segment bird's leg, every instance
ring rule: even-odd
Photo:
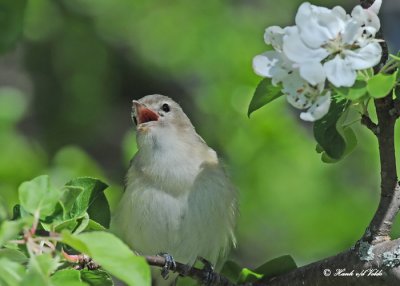
[[[176,263],[174,259],[170,254],[166,253],[159,253],[158,256],[161,256],[165,258],[165,264],[162,269],[161,271],[161,275],[165,280],[168,279],[170,269],[171,270],[175,270],[176,268]]]
[[[210,262],[204,258],[199,256],[197,259],[203,263],[204,267],[203,266],[204,277],[202,283],[204,285],[208,285],[206,286],[214,285],[211,283],[213,283],[215,276],[214,268],[211,262]]]

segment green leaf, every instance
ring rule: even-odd
[[[28,260],[27,256],[19,250],[6,248],[2,248],[1,250],[0,248],[0,259],[3,258],[5,258],[11,261],[21,264],[26,263]]]
[[[41,285],[42,286],[53,286],[50,279],[50,275],[57,269],[58,265],[58,259],[54,258],[49,254],[44,254],[36,256],[31,256],[29,261],[27,274],[24,277],[21,286]]]
[[[400,51],[397,55],[389,54],[389,57],[397,61],[400,61],[400,55],[399,57],[400,53]]]
[[[25,227],[29,226],[32,222],[32,218],[31,217],[27,217],[14,221],[5,221],[1,224],[0,229],[0,247],[10,240],[15,239],[17,239],[20,234]]]
[[[63,218],[66,219],[72,218],[71,213],[72,209],[75,204],[78,197],[84,190],[82,187],[70,186],[65,186],[62,191],[61,199],[60,200],[60,204],[62,208],[63,212]]]
[[[264,275],[255,272],[247,268],[243,268],[239,276],[238,282],[239,284],[244,283],[249,283],[254,282],[262,278],[263,276]]]
[[[85,286],[92,285],[87,283],[83,282],[82,276],[80,271],[72,269],[64,269],[66,270],[62,270],[55,272],[53,276],[51,276],[51,283],[55,286]]]
[[[22,31],[24,11],[26,4],[26,0],[0,0],[0,53],[2,53],[13,47],[20,36]]]
[[[314,132],[314,136],[318,144],[325,152],[329,157],[338,160],[342,157],[346,149],[346,142],[342,135],[338,131],[337,127],[337,123],[344,112],[348,105],[347,101],[339,101],[341,102],[332,101],[329,112],[321,119],[315,122],[313,130]]]
[[[318,144],[317,144],[315,149],[317,153],[323,153],[324,151],[324,149]]]
[[[20,218],[25,218],[23,217],[31,216],[31,214],[30,214],[23,209],[20,204],[15,204],[13,208],[13,215],[12,220],[16,220]]]
[[[398,70],[394,73],[389,75],[380,73],[372,77],[368,82],[367,87],[368,92],[372,98],[382,98],[388,95],[392,90],[395,86],[397,77]]]
[[[253,271],[264,276],[263,277],[263,278],[268,277],[272,277],[280,275],[288,272],[297,268],[297,266],[293,258],[289,255],[285,255],[280,257],[279,257],[267,262],[260,266],[256,269]]]
[[[89,222],[85,230],[86,231],[105,231],[106,229],[105,227],[98,223],[92,220],[89,220]]]
[[[139,256],[134,255],[132,251],[120,240],[112,234],[105,232],[97,231],[73,235],[64,231],[62,237],[62,242],[72,247],[76,250],[84,253],[88,255],[92,258],[106,270],[129,285],[150,285],[150,270],[144,258]]]
[[[334,159],[330,157],[324,152],[321,157],[321,160],[325,163],[335,163],[342,159],[352,152],[356,147],[358,143],[358,141],[356,135],[354,131],[350,126],[343,128],[341,131],[339,127],[338,129],[345,140],[346,144],[346,147],[344,152],[341,158],[339,159]],[[319,146],[318,144],[317,147]]]
[[[7,286],[19,286],[23,276],[25,272],[25,270],[23,266],[16,262],[8,260],[8,259],[1,257],[0,260],[0,275],[1,279],[5,282]]]
[[[335,91],[346,99],[355,101],[361,98],[365,95],[367,94],[367,83],[363,80],[356,80],[353,86],[351,87],[345,87],[335,88]]]
[[[254,282],[262,278],[268,277],[272,277],[280,275],[288,272],[297,268],[297,266],[293,259],[290,255],[285,255],[280,257],[279,257],[265,263],[253,270],[247,268],[243,268],[240,272],[239,277],[237,280],[238,283],[249,283]],[[234,272],[237,272],[238,268],[237,264],[232,266],[234,266]]]
[[[106,197],[104,193],[101,193],[95,198],[91,204],[88,209],[88,213],[90,218],[100,224],[106,228],[109,228],[111,215],[110,208]]]
[[[81,270],[81,277],[83,281],[84,281],[91,286],[110,286],[114,285],[112,279],[108,273],[100,269],[95,270],[91,270],[83,269],[85,270]]]
[[[109,186],[97,179],[86,177],[75,179],[67,183],[66,186],[71,187],[80,188],[84,190],[78,195],[74,204],[71,210],[71,216],[74,217],[82,216],[87,212],[92,220],[94,220],[99,223],[108,228],[110,220],[110,209],[106,198],[104,194],[104,190]]]
[[[394,97],[398,100],[400,100],[400,85],[396,85],[395,89],[393,91],[393,97]]]
[[[233,261],[227,261],[224,265],[221,271],[221,274],[229,279],[233,282],[235,282],[239,279],[242,269],[238,264]]]
[[[78,251],[89,255],[90,251],[88,247],[85,242],[76,235],[71,234],[69,231],[64,230],[62,233],[62,242],[68,245]]]
[[[46,230],[50,231],[51,230],[55,231],[56,232],[61,232],[66,229],[67,230],[74,230],[78,225],[78,221],[76,218],[72,218],[74,219],[65,220],[55,223],[51,224]]]
[[[271,102],[276,99],[282,95],[281,88],[280,86],[274,86],[269,78],[264,78],[258,85],[256,89],[252,99],[249,106],[248,113],[249,118],[251,114],[256,110]]]
[[[49,183],[49,179],[47,175],[43,175],[35,178],[30,181],[22,183],[19,188],[19,198],[22,208],[32,214],[36,212],[40,212],[40,218],[44,218],[50,215],[54,212],[56,206],[61,195],[60,191],[54,188],[50,187]]]
[[[85,214],[82,219],[81,219],[79,224],[77,228],[74,230],[74,234],[78,234],[84,231],[87,227],[89,223],[90,219],[89,220],[89,216],[86,212]]]

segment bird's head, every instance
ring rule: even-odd
[[[148,95],[138,100],[133,100],[132,113],[132,118],[136,126],[137,131],[138,143],[140,146],[142,141],[149,141],[148,139],[155,141],[167,141],[171,137],[179,138],[183,134],[190,132],[194,129],[189,119],[178,104],[170,98],[162,95],[155,94],[153,95]]]

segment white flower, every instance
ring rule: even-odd
[[[361,26],[361,37],[358,39],[361,45],[364,43],[366,39],[374,37],[381,27],[379,18],[377,15],[379,11],[381,4],[381,0],[376,0],[372,6],[368,9],[364,9],[359,5],[354,8],[351,14],[352,18]]]
[[[266,43],[272,45],[275,50],[273,51],[268,51],[254,57],[253,60],[253,68],[256,74],[265,77],[272,78],[272,82],[275,86],[280,82],[293,71],[294,67],[293,66],[294,63],[289,60],[282,52],[283,38],[288,28],[284,29],[278,26],[272,26],[267,28],[264,35],[264,39]]]
[[[272,26],[266,29],[264,36],[265,42],[272,46],[273,50],[255,56],[253,60],[253,68],[256,74],[265,77],[271,78],[274,85],[281,84],[282,90],[290,104],[296,108],[306,110],[300,114],[301,119],[307,121],[314,121],[323,117],[329,110],[331,99],[331,91],[325,87],[326,79],[337,87],[351,87],[355,82],[358,70],[368,69],[379,63],[382,55],[382,49],[378,41],[375,37],[380,28],[380,21],[377,15],[383,0],[376,0],[370,8],[364,9],[360,6],[356,6],[350,15],[341,7],[337,6],[332,9],[316,6],[304,2],[299,8],[295,19],[296,25],[283,28],[276,26]]]
[[[264,40],[266,44],[271,44],[274,49],[281,52],[282,51],[283,41],[283,37],[285,33],[285,29],[282,28],[278,26],[271,26],[266,29],[264,35]]]
[[[272,83],[275,85],[282,81],[293,69],[292,64],[282,53],[274,51],[268,51],[260,55],[255,56],[253,59],[253,68],[256,74],[265,77],[272,78]]]
[[[377,40],[372,38],[380,27],[379,20],[375,13],[376,8],[369,10],[362,9],[360,5],[353,9],[352,16],[346,14],[342,7],[336,7],[331,10],[323,7],[318,7],[304,2],[299,8],[296,17],[296,26],[287,29],[283,38],[283,52],[288,59],[299,65],[300,75],[310,83],[314,85],[326,77],[331,83],[337,87],[344,86],[352,86],[355,82],[357,70],[369,68],[374,66],[380,61],[382,50]]]
[[[328,113],[330,107],[331,99],[330,91],[328,91],[322,96],[318,97],[316,101],[313,104],[307,111],[300,114],[300,118],[305,121],[310,121],[312,122],[321,119],[324,115]]]
[[[330,105],[331,99],[330,93],[328,90],[324,95],[320,94],[324,91],[324,83],[322,82],[315,86],[310,85],[308,82],[302,79],[298,71],[294,71],[294,72],[284,79],[282,92],[287,95],[287,100],[290,104],[296,108],[301,109],[307,109],[307,111],[300,114],[300,119],[307,121],[313,121],[317,120],[321,118],[328,113]]]

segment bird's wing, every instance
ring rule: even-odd
[[[237,213],[237,193],[230,180],[219,162],[204,162],[201,167],[201,170],[195,180],[188,199],[188,203],[193,217],[191,221],[199,227],[191,229],[195,232],[197,242],[204,246],[205,257],[215,264],[224,260],[230,249],[235,243],[234,231]]]

